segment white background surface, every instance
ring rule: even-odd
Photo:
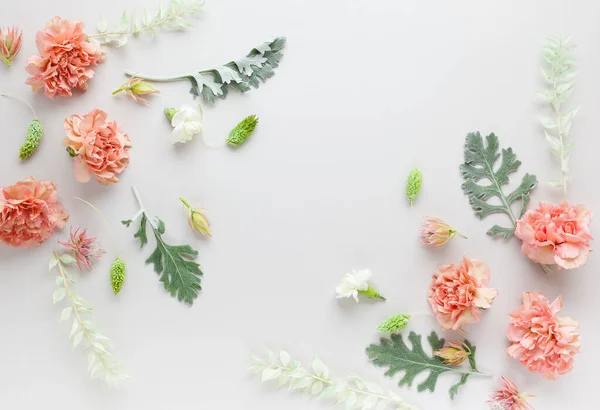
[[[484,234],[494,221],[476,219],[460,189],[463,138],[469,131],[497,132],[503,147],[512,146],[523,163],[522,169],[545,181],[556,177],[556,165],[547,150],[535,116],[543,111],[533,93],[541,86],[541,48],[546,35],[569,31],[577,45],[579,77],[572,102],[583,106],[571,132],[576,142],[569,199],[599,209],[596,119],[600,68],[597,2],[529,1],[417,1],[213,0],[189,31],[133,40],[122,49],[110,49],[84,94],[50,100],[26,87],[25,57],[36,53],[34,35],[53,15],[84,21],[91,34],[102,12],[113,22],[124,7],[156,7],[159,2],[138,0],[89,2],[58,0],[1,3],[0,24],[16,24],[24,28],[24,48],[10,69],[0,65],[0,89],[31,100],[47,131],[41,147],[31,161],[19,162],[17,152],[31,117],[27,107],[0,99],[0,187],[31,176],[56,182],[61,200],[71,214],[70,224],[84,226],[110,251],[93,272],[80,277],[77,289],[96,309],[95,322],[116,343],[116,353],[132,377],[115,391],[87,378],[84,353],[70,349],[68,324],[57,324],[61,308],[52,304],[55,277],[47,272],[47,260],[67,229],[33,251],[0,247],[0,409],[279,409],[327,409],[331,403],[308,402],[305,397],[276,391],[245,372],[248,353],[283,348],[307,363],[317,352],[339,378],[353,372],[392,389],[423,409],[482,409],[497,380],[473,379],[451,403],[446,390],[457,378],[444,374],[435,394],[417,394],[415,389],[399,389],[366,359],[365,346],[378,340],[375,327],[383,318],[400,311],[427,311],[426,290],[436,265],[458,262],[465,253],[491,266],[491,283],[501,294],[479,324],[467,328],[477,346],[480,369],[511,377],[521,388],[539,396],[532,402],[537,410],[596,408],[599,333],[597,316],[598,258],[594,253],[585,268],[548,277],[520,254],[518,240],[495,241]],[[255,112],[262,120],[252,140],[238,150],[205,148],[199,139],[188,145],[173,147],[168,141],[170,126],[161,113],[163,108],[193,102],[187,82],[159,85],[162,92],[148,108],[109,93],[125,80],[124,69],[163,75],[192,71],[235,59],[265,40],[283,34],[289,41],[276,76],[246,95],[233,94],[205,110],[205,131],[211,140],[221,140],[242,117]],[[580,321],[583,347],[573,371],[556,382],[545,381],[505,355],[507,315],[519,305],[521,291],[541,291],[550,298],[563,294],[566,314]],[[129,133],[133,143],[131,163],[118,185],[80,184],[73,178],[72,161],[62,146],[64,117],[88,112],[96,107],[103,109]],[[190,309],[166,294],[151,267],[143,262],[153,249],[153,239],[143,251],[120,223],[138,210],[129,186],[137,185],[149,211],[164,218],[171,241],[190,243],[199,250],[204,277],[202,293]],[[385,304],[334,300],[334,288],[344,274],[354,268],[371,268],[376,286],[389,298]],[[418,212],[442,217],[469,235],[435,251],[417,244]],[[107,270],[115,255],[107,230],[94,212],[72,197],[80,196],[96,204],[106,215],[130,274],[118,298],[111,293]],[[189,230],[178,195],[207,207],[214,233],[213,240],[199,240]],[[423,170],[426,184],[413,212],[403,200],[404,177],[415,164]],[[543,183],[535,191],[532,202],[560,199],[558,193]],[[438,328],[432,319],[419,319],[411,328],[424,333]]]

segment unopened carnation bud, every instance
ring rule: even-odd
[[[456,366],[460,364],[466,360],[471,354],[471,349],[467,345],[463,343],[451,342],[446,342],[443,348],[439,350],[433,351],[434,355],[443,359],[445,364],[451,366]]]

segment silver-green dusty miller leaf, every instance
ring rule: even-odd
[[[469,197],[469,201],[476,215],[481,219],[493,213],[503,213],[509,216],[513,226],[507,227],[502,227],[495,225],[486,232],[491,235],[502,235],[508,239],[514,232],[516,222],[525,212],[530,199],[530,191],[538,184],[535,175],[525,174],[519,186],[510,193],[505,194],[502,187],[509,183],[509,175],[517,171],[521,163],[516,157],[511,148],[505,149],[498,153],[499,145],[497,136],[493,133],[487,136],[485,145],[479,132],[467,134],[465,146],[464,155],[465,162],[459,167],[465,181],[462,185],[463,192]],[[521,210],[516,217],[512,207],[513,203],[522,200]],[[487,202],[492,198],[497,198],[500,204],[495,206]],[[478,184],[482,180],[488,180],[490,184],[484,185]],[[501,156],[501,162],[497,163]]]
[[[309,369],[302,366],[301,362],[292,359],[288,352],[282,351],[277,355],[269,351],[266,360],[250,356],[253,363],[249,370],[260,375],[262,383],[270,381],[276,381],[278,387],[287,386],[290,392],[298,390],[312,397],[329,399],[334,400],[335,404],[344,404],[346,409],[381,410],[418,410],[417,407],[407,404],[397,395],[389,391],[388,395],[382,387],[374,383],[368,382],[355,375],[350,376],[347,380],[332,379],[329,375],[329,369],[319,358],[315,356]]]
[[[243,93],[253,88],[259,88],[260,80],[265,81],[274,75],[274,68],[278,67],[282,56],[281,50],[285,47],[286,37],[279,37],[266,42],[251,50],[246,56],[219,66],[173,77],[160,77],[143,75],[133,71],[126,71],[126,75],[156,82],[176,81],[187,79],[191,82],[192,87],[189,91],[195,98],[201,96],[204,103],[214,103],[217,97],[222,98],[226,97],[230,88],[234,89]]]

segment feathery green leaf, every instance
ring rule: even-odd
[[[388,368],[385,374],[393,378],[397,373],[405,372],[399,382],[399,386],[412,386],[417,376],[424,372],[428,372],[427,378],[418,385],[417,390],[420,392],[428,390],[434,392],[439,376],[444,373],[449,372],[461,374],[461,380],[450,389],[450,395],[453,399],[459,387],[466,383],[468,377],[475,374],[483,375],[475,369],[467,369],[446,365],[442,359],[436,356],[429,356],[423,349],[420,335],[410,331],[408,338],[411,344],[411,349],[405,343],[401,335],[395,334],[391,335],[391,340],[382,338],[379,345],[372,344],[366,350],[367,354],[374,365]],[[439,339],[437,333],[433,332],[427,337],[432,350],[440,350],[444,345],[445,339]],[[474,347],[469,344],[473,349],[474,356]]]
[[[485,145],[479,132],[468,134],[466,138],[464,157],[465,161],[460,167],[465,182],[461,185],[464,193],[469,197],[469,201],[476,215],[481,219],[493,213],[505,213],[511,219],[512,227],[502,227],[495,225],[487,233],[491,235],[502,234],[506,239],[513,234],[516,222],[525,212],[530,199],[529,195],[531,190],[537,185],[537,178],[533,175],[525,174],[520,185],[508,195],[504,193],[502,187],[509,183],[509,175],[517,171],[521,163],[516,157],[511,148],[505,149],[498,153],[499,146],[498,137],[493,133],[487,136]],[[512,204],[520,198],[523,202],[517,217],[512,209]],[[500,205],[491,205],[487,201],[494,197],[500,199]],[[477,183],[485,179],[489,181],[489,185],[481,185]],[[501,157],[499,165],[497,163]]]
[[[286,37],[279,37],[268,41],[253,49],[244,57],[216,67],[173,77],[158,77],[142,75],[134,71],[127,71],[126,75],[157,82],[166,81],[176,81],[188,78],[192,86],[190,92],[195,98],[201,96],[205,103],[213,103],[217,97],[226,98],[230,87],[243,93],[251,89],[251,87],[259,88],[259,80],[265,81],[274,75],[273,69],[277,67],[283,55],[281,51],[286,45]]]

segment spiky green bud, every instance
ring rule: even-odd
[[[38,147],[43,137],[43,127],[41,122],[37,118],[33,119],[28,128],[24,144],[20,147],[19,154],[19,158],[22,160],[29,158],[35,151]]]
[[[242,120],[230,133],[226,141],[230,145],[236,147],[242,144],[253,132],[255,128],[258,123],[258,117],[255,115],[250,115]]]
[[[74,151],[74,149],[70,147],[67,147],[66,150],[68,152],[71,157],[75,157],[79,155]]]
[[[411,315],[401,313],[390,317],[380,324],[377,328],[377,332],[384,334],[391,334],[399,332],[405,328],[408,324],[410,319],[411,319]]]
[[[122,287],[126,274],[126,267],[125,262],[121,259],[117,257],[111,266],[110,273],[111,285],[115,295],[119,293]]]
[[[169,121],[171,121],[173,117],[178,111],[177,109],[173,108],[167,108],[163,110],[166,117]]]
[[[410,172],[407,179],[406,188],[406,196],[408,200],[411,204],[416,198],[421,190],[423,177],[421,171],[417,168],[413,168]]]

